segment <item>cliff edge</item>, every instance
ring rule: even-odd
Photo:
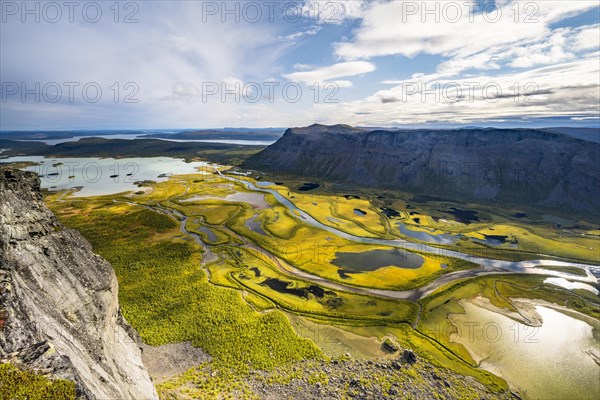
[[[75,382],[79,393],[84,399],[158,399],[152,380],[142,362],[140,349],[135,339],[136,333],[127,323],[119,312],[117,279],[111,265],[101,257],[93,253],[91,246],[77,231],[65,228],[43,204],[38,177],[33,173],[12,169],[2,169],[0,176],[0,362],[10,362],[18,366],[30,368],[53,378],[67,379]]]

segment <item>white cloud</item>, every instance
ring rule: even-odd
[[[548,65],[562,62],[575,58],[574,54],[566,50],[566,44],[567,38],[573,34],[572,29],[557,29],[548,38],[543,41],[536,43],[519,46],[514,48],[512,52],[516,57],[510,62],[510,66],[524,68],[539,65]]]
[[[279,38],[287,40],[294,41],[305,36],[313,36],[317,34],[321,29],[321,27],[320,26],[316,26],[304,31],[299,31]]]
[[[362,17],[369,6],[376,1],[362,0],[305,0],[301,8],[301,13],[303,17],[313,20],[318,23],[323,24],[339,24],[347,20],[358,19]]]
[[[253,93],[251,85],[246,85],[241,79],[233,77],[227,77],[222,80],[221,91],[228,93],[237,96],[237,98],[248,97],[252,96]]]
[[[395,1],[376,4],[366,10],[361,25],[352,41],[339,43],[336,47],[336,54],[347,60],[364,59],[387,55],[401,55],[412,57],[420,53],[435,54],[453,57],[466,57],[500,46],[507,46],[524,41],[541,40],[549,33],[551,23],[596,7],[598,3],[587,1],[549,1],[529,3],[537,8],[525,11],[522,1],[517,8],[512,1],[499,4],[499,18],[493,12],[469,14],[470,9],[464,3],[444,0],[432,2],[409,2]],[[431,10],[437,7],[437,14],[426,14],[424,6]],[[519,15],[515,17],[515,10],[520,9]]]
[[[296,71],[304,71],[316,68],[317,67],[311,64],[299,63],[297,63],[293,66]]]
[[[284,75],[285,78],[291,81],[300,82],[308,84],[327,82],[343,77],[353,76],[374,71],[376,68],[374,64],[366,61],[353,61],[351,62],[343,62],[309,71],[305,71],[289,73]],[[337,81],[343,85],[340,87],[348,87],[349,81]]]
[[[584,26],[579,29],[577,35],[573,39],[572,45],[574,50],[600,49],[600,26],[599,24],[591,26]]]
[[[390,89],[379,91],[365,99],[332,105],[315,105],[314,112],[317,117],[331,123],[343,121],[354,124],[375,126],[379,125],[386,126],[398,124],[436,122],[467,123],[477,121],[486,121],[515,118],[533,118],[557,116],[572,116],[576,118],[592,118],[598,116],[600,63],[597,57],[514,73],[505,73],[497,76],[479,75],[468,78],[453,79],[442,79],[433,75],[419,75],[416,80],[395,81],[396,86]]]
[[[240,126],[280,126],[303,125],[314,121],[385,125],[399,122],[488,118],[500,119],[505,115],[578,115],[573,118],[584,118],[598,112],[597,61],[599,57],[599,25],[553,29],[551,23],[598,5],[593,1],[538,2],[537,23],[515,24],[508,0],[502,1],[503,18],[496,23],[487,22],[480,16],[470,21],[466,16],[456,23],[421,22],[421,15],[412,16],[403,23],[401,1],[336,1],[302,2],[306,14],[319,3],[315,26],[305,19],[298,25],[297,32],[290,34],[289,21],[270,23],[221,23],[221,18],[212,18],[201,24],[201,2],[144,2],[140,7],[138,24],[115,24],[110,13],[98,25],[83,22],[52,24],[21,23],[20,19],[2,25],[0,66],[3,81],[28,82],[98,82],[105,92],[99,104],[33,104],[7,103],[2,106],[2,127],[34,122],[45,129],[44,122],[71,124],[71,128],[103,126],[109,123],[114,127],[175,127],[228,126],[231,118],[241,117]],[[374,84],[369,78],[375,77],[392,86],[388,91],[379,91],[362,100],[348,101],[349,96],[367,96],[362,87],[336,95],[341,103],[335,106],[313,105],[313,93],[307,90],[299,103],[284,102],[279,85],[272,97],[264,86],[261,101],[256,103],[221,101],[220,93],[212,96],[208,104],[202,101],[203,83],[223,84],[243,97],[253,97],[252,86],[244,87],[244,82],[281,81],[281,74],[289,80],[307,83],[332,83],[341,88],[354,85],[350,78],[375,71],[378,56],[395,55],[415,56],[423,53],[439,55],[443,59],[433,73],[415,73],[410,80],[431,84],[437,81],[486,81],[500,79],[503,85],[514,79],[532,80],[547,92],[538,96],[539,104],[525,106],[505,97],[495,103],[473,102],[421,103],[414,100],[399,102],[401,80],[396,76],[377,76],[373,74],[355,82]],[[296,51],[291,42],[300,39],[331,39],[330,32],[352,34],[351,39],[337,38],[333,64],[323,67],[322,46],[303,55]],[[115,103],[110,88],[115,82],[119,82],[123,100],[125,83],[134,81],[139,87],[136,104]],[[327,25],[353,21],[357,27],[355,31]],[[397,65],[390,56],[385,71],[403,67],[401,57]],[[507,67],[518,68],[519,74],[506,74]],[[538,68],[538,66],[560,64],[555,67]],[[501,77],[487,76],[493,72]]]
[[[26,82],[30,86],[37,82],[79,82],[79,95],[82,86],[88,82],[96,82],[102,87],[103,97],[96,105],[78,101],[67,106],[73,116],[70,123],[75,127],[97,128],[98,121],[120,127],[127,126],[159,127],[178,126],[202,126],[209,117],[217,118],[223,126],[238,105],[233,102],[206,105],[200,103],[203,83],[212,82],[219,84],[227,77],[234,77],[241,81],[258,80],[274,75],[273,69],[288,45],[277,39],[284,27],[276,24],[221,23],[220,18],[211,18],[205,23],[201,22],[202,2],[179,2],[175,5],[162,2],[144,2],[136,16],[140,22],[131,24],[115,24],[107,8],[102,20],[94,25],[78,18],[72,23],[65,21],[56,24],[36,23],[31,17],[26,24],[15,18],[2,25],[0,67],[3,81]],[[37,112],[17,110],[10,115],[3,110],[2,129],[9,124],[22,124],[29,120],[39,118],[38,122],[41,126],[53,105],[41,102],[30,107]],[[134,82],[139,89],[135,95],[136,104],[123,104],[123,98],[132,91],[124,90],[124,84]],[[113,101],[113,84],[119,82],[119,102]],[[94,119],[86,119],[89,114]]]
[[[200,94],[197,88],[192,84],[188,82],[177,82],[173,87],[173,94],[177,96],[184,96],[182,97],[191,96],[197,96]]]

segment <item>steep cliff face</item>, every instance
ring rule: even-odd
[[[314,125],[307,128],[289,128],[280,140],[247,160],[242,166],[273,174],[275,179],[278,175],[290,175],[316,180],[320,179],[354,183],[366,186],[405,190],[410,192],[428,194],[455,200],[533,206],[545,208],[563,208],[600,214],[599,175],[600,149],[598,144],[543,130],[521,129],[404,130],[389,131],[357,129],[339,125],[333,127]]]
[[[134,338],[136,334],[119,313],[116,277],[109,263],[93,253],[90,245],[78,232],[64,228],[44,205],[40,193],[39,180],[35,174],[17,170],[0,170],[0,329],[0,361],[28,367],[51,376],[75,381],[82,396],[89,399],[158,399],[156,391],[147,371],[142,363],[140,349]]]

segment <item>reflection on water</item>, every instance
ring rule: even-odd
[[[575,282],[562,278],[553,277],[551,278],[546,278],[543,283],[548,283],[568,289],[580,289],[587,290],[594,294],[598,295],[599,291],[591,285],[585,283],[579,282]]]
[[[387,266],[395,266],[403,268],[414,269],[421,267],[424,258],[417,254],[399,249],[395,248],[387,250],[373,250],[360,253],[344,252],[338,252],[331,263],[343,269],[343,273],[372,271]]]
[[[181,203],[195,202],[209,200],[217,200],[231,202],[235,202],[246,203],[260,209],[265,209],[269,207],[269,205],[266,201],[263,194],[256,193],[238,192],[237,191],[224,197],[212,196],[200,195],[196,195],[186,199],[180,200],[178,201]]]
[[[34,162],[40,164],[24,168],[25,170],[35,172],[40,175],[41,187],[52,190],[59,190],[81,188],[73,195],[77,197],[105,195],[131,191],[139,190],[135,182],[144,180],[165,181],[172,175],[182,174],[201,173],[197,168],[206,167],[209,163],[201,162],[194,162],[188,163],[181,159],[163,157],[141,158],[124,158],[120,159],[108,158],[47,158],[40,156],[16,157],[1,159],[0,162]]]
[[[245,223],[248,228],[254,232],[264,235],[267,235],[265,231],[262,229],[261,224],[260,222],[256,220],[259,215],[255,214],[253,217],[246,220]]]
[[[203,233],[206,234],[209,242],[215,242],[217,241],[217,237],[215,233],[211,229],[203,225],[199,227],[198,230]]]
[[[349,234],[333,227],[319,222],[307,213],[300,209],[291,201],[276,191],[271,189],[258,187],[251,182],[238,179],[229,175],[224,175],[218,172],[223,178],[243,184],[250,190],[271,194],[280,203],[285,206],[294,214],[299,216],[303,222],[331,233],[342,238],[360,243],[381,245],[414,250],[435,254],[442,254],[446,257],[452,257],[470,261],[489,268],[501,269],[514,272],[536,274],[553,275],[553,276],[574,278],[583,281],[596,281],[596,279],[589,276],[585,278],[575,276],[557,271],[544,270],[544,271],[537,270],[533,267],[546,265],[561,266],[571,266],[589,270],[592,266],[584,264],[543,259],[541,260],[508,261],[474,256],[469,254],[451,250],[443,249],[443,253],[439,248],[421,243],[417,244],[401,239],[386,239],[362,237]],[[391,211],[398,213],[395,210],[387,209],[386,214]]]
[[[461,235],[453,235],[441,233],[439,234],[434,234],[422,231],[417,231],[409,229],[404,223],[398,222],[397,224],[398,228],[402,234],[413,239],[419,240],[428,243],[451,244],[455,242],[459,239]]]
[[[541,327],[535,328],[517,322],[505,316],[478,306],[470,302],[462,302],[466,314],[453,314],[450,319],[460,330],[461,334],[457,336],[456,341],[464,345],[470,352],[476,361],[482,360],[481,367],[505,378],[511,385],[524,391],[528,398],[537,399],[600,399],[600,367],[588,353],[592,350],[600,351],[600,342],[594,338],[592,323],[596,330],[600,329],[600,322],[584,316],[580,317],[587,322],[564,314],[546,306],[536,305],[535,309],[543,321]]]

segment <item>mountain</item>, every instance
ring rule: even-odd
[[[228,129],[222,129],[206,130],[190,131],[168,134],[170,133],[155,133],[143,135],[147,138],[159,138],[179,140],[240,140],[263,141],[275,141],[281,137],[284,129],[275,129],[271,128],[265,129],[237,129],[232,128]]]
[[[177,157],[188,159],[199,158],[213,162],[229,164],[236,164],[245,159],[250,155],[262,150],[265,146],[227,144],[223,143],[183,142],[176,142],[157,139],[137,139],[133,140],[94,138],[83,138],[77,141],[65,142],[54,145],[48,145],[42,142],[3,140],[0,148],[6,149],[0,153],[0,163],[3,157],[17,156],[38,155],[50,157],[112,157],[116,158],[129,157],[156,157],[160,156]]]
[[[277,175],[324,181],[356,184],[366,187],[393,189],[414,193],[430,195],[454,201],[488,203],[505,206],[524,206],[570,212],[600,213],[600,147],[596,144],[556,132],[532,129],[509,129],[477,128],[450,130],[375,130],[355,128],[345,125],[326,126],[313,125],[309,127],[288,129],[277,142],[247,159],[241,166],[248,169],[258,170],[271,175],[276,179]]]
[[[544,130],[560,133],[565,135],[574,137],[579,139],[586,140],[591,142],[600,143],[600,128],[589,128],[567,127],[553,127],[551,128],[544,128]]]
[[[0,362],[8,362],[21,368],[32,369],[49,377],[74,381],[81,397],[85,399],[159,399],[148,372],[142,363],[136,333],[120,314],[117,293],[117,280],[110,263],[92,252],[91,245],[76,231],[65,228],[43,204],[39,179],[34,173],[2,168],[0,177]]]

